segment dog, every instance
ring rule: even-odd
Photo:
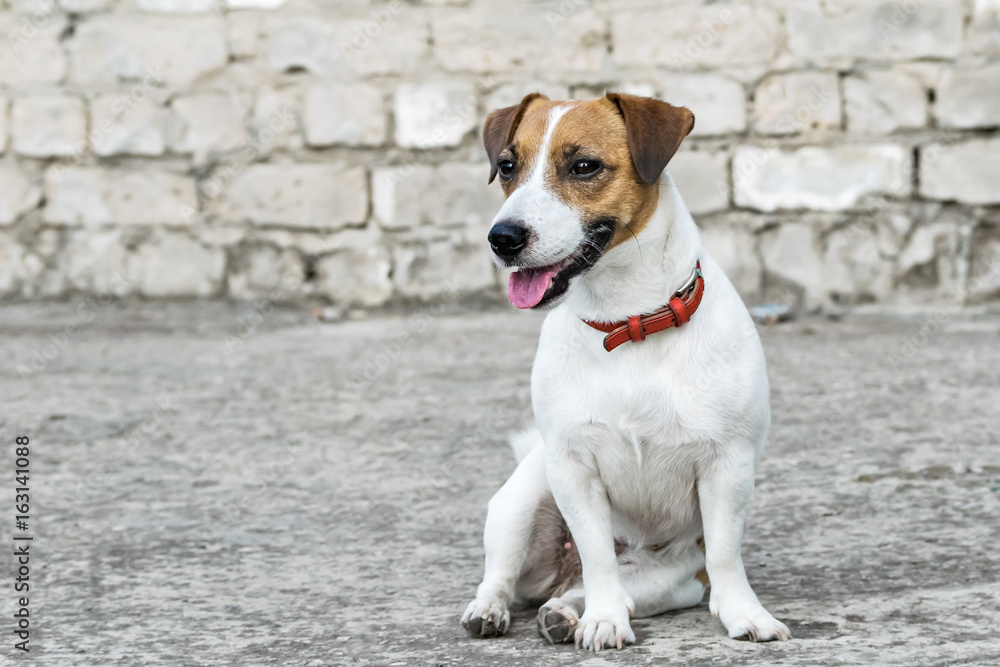
[[[790,639],[789,629],[763,607],[747,580],[741,554],[742,537],[754,487],[755,467],[765,446],[770,423],[769,389],[763,352],[753,321],[731,282],[702,246],[697,228],[665,167],[695,124],[691,111],[655,99],[611,93],[595,100],[562,102],[533,92],[516,105],[492,112],[482,132],[491,167],[489,183],[499,176],[506,198],[487,236],[497,265],[512,269],[507,296],[518,309],[552,307],[544,320],[530,380],[536,427],[511,439],[519,465],[489,503],[484,533],[485,575],[460,622],[473,637],[505,635],[511,622],[508,606],[516,599],[542,602],[537,619],[540,634],[553,643],[571,642],[593,651],[634,643],[630,616],[647,617],[700,604],[710,581],[710,610],[732,637],[761,641]]]

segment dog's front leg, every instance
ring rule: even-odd
[[[492,637],[505,634],[511,621],[508,606],[514,597],[517,582],[530,551],[534,516],[539,505],[548,492],[541,446],[537,446],[524,458],[507,481],[489,502],[486,524],[484,529],[485,571],[483,580],[478,588],[476,597],[468,606],[461,619],[461,623],[472,636]]]
[[[629,623],[629,616],[634,610],[634,603],[625,590],[620,580],[614,544],[609,500],[594,459],[586,450],[558,442],[546,448],[546,472],[553,495],[574,539],[581,560],[585,594],[584,611],[577,628],[575,638],[577,646],[598,651],[605,647],[620,647],[634,642],[635,638]]]
[[[712,614],[721,620],[731,638],[748,638],[753,641],[786,640],[791,636],[787,627],[775,618],[762,606],[747,580],[741,554],[741,547],[745,524],[753,493],[754,481],[755,453],[751,447],[738,445],[702,465],[698,472],[697,489],[703,522],[706,553],[706,567],[711,586],[710,607]]]

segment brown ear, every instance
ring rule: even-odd
[[[483,137],[484,145],[490,161],[490,173],[488,183],[492,183],[497,174],[498,168],[496,163],[500,152],[510,144],[517,127],[530,103],[536,99],[549,99],[540,93],[535,92],[526,95],[518,105],[510,106],[493,111],[486,119],[483,130]]]
[[[654,184],[669,161],[675,153],[683,140],[694,128],[694,115],[685,107],[676,107],[655,99],[607,92],[606,97],[617,106],[624,119],[630,153],[637,173],[646,184]]]

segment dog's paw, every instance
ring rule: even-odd
[[[497,598],[477,598],[470,603],[461,619],[461,624],[473,637],[495,637],[506,633],[510,624],[510,614],[505,603]]]
[[[576,630],[579,624],[580,620],[576,612],[572,607],[551,601],[539,609],[538,618],[538,628],[539,634],[553,644],[567,643],[574,640]]]
[[[786,641],[791,638],[790,632],[784,624],[776,619],[758,603],[719,605],[709,604],[713,614],[720,619],[727,630],[730,638],[747,640],[755,642],[764,642],[777,640]]]
[[[608,608],[596,607],[588,607],[579,621],[574,637],[576,646],[588,650],[599,651],[603,648],[616,648],[621,649],[625,645],[634,643],[635,636],[630,627],[629,619],[630,607],[634,610],[634,605],[629,601],[630,606],[623,604]]]

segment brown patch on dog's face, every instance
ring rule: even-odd
[[[607,97],[580,103],[564,115],[553,134],[548,157],[550,186],[557,195],[581,213],[584,221],[613,218],[617,221],[616,231],[609,245],[609,249],[639,233],[645,226],[656,208],[658,197],[658,186],[644,183],[635,170],[628,143],[626,127],[622,115]],[[582,164],[599,165],[594,173],[580,176],[574,173],[574,168]]]

